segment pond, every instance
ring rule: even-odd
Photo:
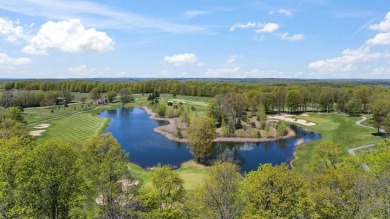
[[[110,118],[111,121],[105,132],[111,132],[120,144],[130,155],[130,161],[139,165],[145,168],[154,166],[158,164],[169,164],[173,166],[180,166],[180,164],[193,158],[186,143],[181,143],[172,141],[161,135],[154,132],[154,128],[169,123],[165,121],[158,121],[151,119],[145,110],[141,108],[121,108],[113,110],[101,111],[100,116],[106,118]],[[291,126],[297,134],[294,138],[257,143],[253,143],[221,142],[215,143],[213,148],[210,152],[212,158],[224,152],[230,151],[240,159],[241,171],[248,172],[252,170],[256,170],[260,163],[270,163],[274,164],[289,163],[293,158],[294,151],[298,142],[309,142],[321,138],[320,134],[306,131],[297,126]]]

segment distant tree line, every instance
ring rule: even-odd
[[[2,98],[8,100],[10,95],[7,91],[31,91],[30,95],[33,94],[40,97],[42,93],[35,94],[35,91],[53,91],[57,92],[62,91],[88,93],[95,89],[99,93],[118,92],[125,87],[131,93],[168,93],[178,95],[183,95],[213,97],[217,95],[232,93],[238,93],[243,94],[249,107],[254,109],[260,104],[264,105],[266,111],[272,113],[286,111],[296,112],[309,111],[317,111],[319,110],[328,112],[336,110],[342,112],[347,112],[353,114],[364,112],[369,112],[369,106],[378,95],[389,93],[389,88],[381,86],[365,86],[356,84],[320,82],[307,83],[273,84],[275,85],[253,84],[237,84],[222,82],[178,81],[174,80],[155,80],[136,82],[93,82],[74,80],[53,82],[45,81],[41,82],[37,81],[19,81],[5,82],[0,85],[0,89],[3,89]],[[19,101],[23,105],[26,105],[22,102],[26,99],[35,99],[19,95]],[[37,106],[39,101],[33,102]],[[41,100],[43,98],[34,98]]]

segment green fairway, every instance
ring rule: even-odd
[[[295,168],[300,171],[304,171],[308,167],[310,163],[315,162],[313,159],[314,155],[314,146],[322,142],[333,142],[341,146],[346,154],[349,148],[380,142],[384,138],[380,137],[374,136],[375,130],[370,128],[362,127],[355,124],[357,121],[361,120],[361,117],[352,117],[345,114],[335,113],[323,114],[325,113],[308,113],[310,117],[304,117],[296,116],[297,119],[304,119],[317,124],[316,126],[304,127],[305,129],[322,134],[322,139],[302,145],[298,147],[295,154],[297,158],[292,163]]]
[[[43,107],[31,108],[25,108],[23,113],[24,119],[28,124],[44,122],[45,121],[50,120],[54,118],[65,117],[79,112],[86,111],[96,108],[96,106],[92,104],[88,103],[84,104],[74,104],[67,106],[69,107],[60,106],[46,107],[48,108]]]
[[[74,141],[82,143],[91,136],[99,134],[100,132],[105,126],[108,122],[108,119],[97,117],[99,116],[93,116],[88,113],[82,113],[70,116],[60,119],[51,121],[52,126],[47,129],[47,130],[38,140],[43,142],[49,139],[60,139],[68,141]]]
[[[198,164],[195,161],[191,160],[182,164],[180,168],[175,171],[179,174],[180,178],[184,180],[184,187],[188,193],[193,193],[203,182],[208,173],[208,167]],[[149,172],[141,167],[133,163],[129,163],[128,168],[133,177],[141,182],[141,188],[146,189],[150,183]]]
[[[201,97],[189,96],[177,95],[177,97],[175,98],[170,94],[162,94],[161,97],[162,98],[168,101],[174,101],[172,102],[177,103],[181,102],[195,107],[197,113],[198,112],[200,113],[198,114],[203,114],[205,111],[207,107],[207,104],[210,99],[209,97]]]

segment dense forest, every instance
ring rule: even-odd
[[[112,82],[108,83],[79,81],[40,82],[36,81],[14,81],[2,83],[0,94],[0,143],[0,218],[390,218],[390,141],[385,140],[364,157],[364,163],[371,168],[367,172],[362,166],[362,161],[345,154],[338,144],[330,142],[323,142],[315,146],[314,154],[315,161],[303,172],[299,172],[285,164],[274,166],[267,164],[260,165],[258,170],[243,174],[234,162],[215,162],[210,168],[210,172],[202,185],[193,192],[189,192],[184,189],[183,181],[171,167],[159,165],[149,172],[151,183],[142,189],[128,170],[128,164],[131,154],[126,153],[111,134],[101,134],[94,136],[82,143],[69,141],[54,140],[42,142],[30,137],[22,113],[24,107],[47,106],[72,103],[73,99],[72,92],[89,93],[90,99],[97,100],[104,94],[105,98],[118,93],[123,104],[133,100],[131,93],[143,93],[151,96],[150,100],[158,112],[160,106],[165,107],[164,116],[167,112],[166,104],[158,103],[153,95],[160,93],[169,93],[173,95],[183,95],[215,97],[210,100],[206,115],[192,118],[190,130],[193,136],[192,145],[211,144],[201,140],[208,140],[214,134],[204,131],[214,125],[227,126],[234,131],[247,115],[258,117],[261,122],[266,114],[275,114],[285,112],[297,113],[311,111],[328,113],[336,111],[352,115],[371,114],[376,128],[390,129],[390,95],[388,87],[338,83],[299,83],[267,85],[188,81],[155,80],[136,82]],[[187,109],[181,112],[180,117],[191,111]]]

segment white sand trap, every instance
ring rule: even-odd
[[[29,135],[34,136],[42,136],[40,135],[46,131],[47,130],[33,130],[35,131],[31,131],[30,130]]]
[[[283,115],[269,116],[267,116],[267,118],[272,119],[276,119],[285,121],[302,125],[307,126],[312,126],[316,125],[315,123],[306,121],[306,120],[301,119],[295,120],[297,119],[290,118],[294,115],[284,114]]]
[[[43,129],[47,128],[51,126],[51,124],[39,124],[34,127],[36,129]]]
[[[308,117],[309,117],[309,115],[305,113],[304,113],[299,116]]]

